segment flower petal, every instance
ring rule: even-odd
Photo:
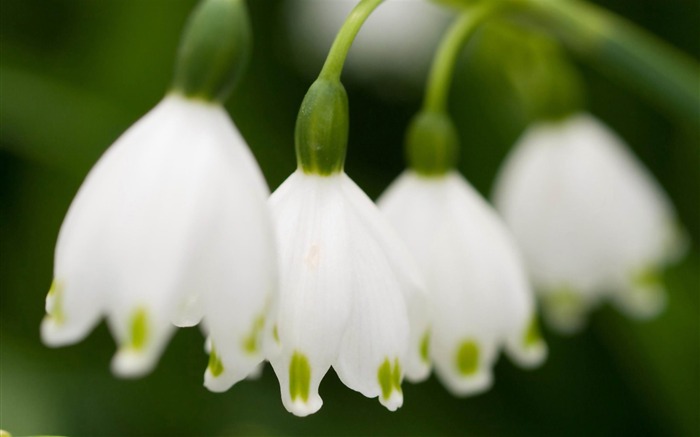
[[[262,340],[265,330],[271,328],[268,322],[270,306],[278,289],[277,260],[271,216],[266,200],[267,188],[261,176],[247,174],[250,170],[258,168],[238,132],[232,131],[228,142],[235,155],[235,164],[228,169],[221,167],[221,180],[214,180],[207,193],[209,209],[200,211],[204,216],[209,217],[206,234],[198,241],[207,252],[197,258],[190,267],[193,280],[200,288],[206,331],[212,343],[209,366],[205,375],[205,386],[213,391],[223,391],[253,372],[263,359]],[[216,201],[223,198],[229,202]]]
[[[280,293],[278,302],[277,333],[280,343],[279,352],[269,357],[279,381],[283,403],[288,411],[300,416],[312,414],[322,406],[322,399],[317,395],[320,381],[337,357],[342,337],[346,329],[352,305],[348,249],[351,237],[345,224],[348,212],[342,198],[339,194],[338,177],[310,176],[298,171],[289,177],[271,197],[270,202],[279,242],[278,249],[280,264]]]
[[[430,372],[430,362],[426,353],[429,341],[430,323],[432,315],[431,302],[427,292],[423,276],[408,247],[396,230],[361,189],[347,176],[343,174],[343,190],[346,198],[353,206],[364,229],[379,246],[381,253],[387,258],[392,274],[398,278],[401,291],[403,295],[408,313],[410,326],[409,345],[405,361],[405,371],[407,379],[413,382],[418,382],[427,378]]]
[[[170,95],[119,138],[94,167],[81,188],[62,227],[56,254],[56,278],[66,292],[61,295],[66,320],[71,321],[78,308],[84,313],[83,318],[93,324],[104,311],[120,349],[113,361],[114,372],[123,376],[139,376],[152,368],[173,331],[171,324],[189,304],[193,307],[186,324],[195,323],[199,317],[196,303],[208,276],[220,273],[207,265],[212,253],[220,260],[221,250],[209,250],[212,241],[217,242],[220,227],[217,218],[239,216],[229,212],[237,209],[248,210],[251,197],[257,196],[258,210],[264,208],[266,191],[259,171],[251,159],[241,164],[241,155],[249,154],[222,106]],[[52,313],[56,312],[56,299],[52,296],[47,302]],[[236,195],[237,191],[257,193],[248,195]],[[247,230],[238,228],[237,233],[245,235]],[[73,303],[81,299],[86,302],[81,306]],[[44,331],[52,333],[50,324]],[[214,282],[225,281],[219,276]]]
[[[389,258],[381,245],[367,229],[363,219],[353,210],[354,214],[347,217],[353,239],[348,255],[352,276],[352,290],[354,301],[348,326],[343,338],[338,360],[334,367],[339,377],[344,384],[370,398],[379,397],[380,402],[392,411],[402,406],[403,398],[400,383],[403,377],[402,367],[408,347],[409,335],[408,315],[400,283],[395,276]],[[376,209],[371,202],[360,207]],[[367,215],[372,213],[365,211]]]
[[[650,268],[657,269],[672,261],[682,250],[684,240],[675,229],[675,213],[669,200],[650,174],[628,150],[620,138],[589,114],[578,114],[561,122],[534,125],[523,136],[500,172],[494,193],[496,204],[516,236],[525,256],[529,271],[539,290],[546,294],[544,301],[546,318],[561,330],[573,331],[583,326],[585,313],[603,297],[610,297],[623,308],[642,317],[650,317],[663,307],[663,293],[651,291],[636,293],[629,290],[641,290],[626,279],[631,273]],[[572,293],[580,294],[576,299],[567,298]]]
[[[408,170],[390,187],[380,200],[381,207],[396,226],[416,257],[429,285],[435,313],[431,335],[431,353],[435,362],[437,373],[451,390],[459,394],[471,394],[487,389],[491,382],[491,368],[497,357],[500,347],[511,338],[522,338],[525,327],[534,310],[533,299],[516,249],[509,234],[500,220],[480,195],[457,173],[427,179]],[[513,343],[516,358],[523,358],[528,365],[543,357],[541,349],[538,357],[529,356],[523,343]]]

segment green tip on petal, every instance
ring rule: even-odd
[[[65,322],[65,314],[63,310],[63,288],[58,281],[54,280],[47,294],[47,313],[54,323],[59,325]]]
[[[632,278],[632,284],[637,288],[654,288],[663,287],[663,273],[659,269],[655,268],[647,268],[641,270],[635,274]]]
[[[128,348],[138,351],[143,349],[146,346],[148,338],[148,318],[146,310],[140,307],[139,309],[135,310],[131,317]]]
[[[392,375],[392,368],[389,359],[386,359],[379,368],[378,373],[378,378],[379,382],[382,392],[382,397],[385,399],[389,399],[393,388]]]
[[[382,398],[387,401],[391,396],[395,389],[398,393],[402,393],[401,384],[401,367],[398,359],[395,359],[393,368],[389,359],[387,357],[380,366],[378,370],[378,379],[382,393]]]
[[[456,366],[460,374],[464,376],[470,376],[475,374],[479,368],[479,348],[477,343],[472,340],[466,340],[461,343],[456,354]]]
[[[591,304],[585,300],[583,296],[572,287],[567,285],[563,285],[556,289],[542,294],[542,304],[543,314],[550,325],[562,333],[573,333],[577,331],[584,325],[586,312]]]
[[[299,398],[305,402],[307,402],[309,397],[311,377],[311,369],[308,360],[305,355],[298,352],[295,352],[292,357],[289,370],[289,387],[291,399],[293,401]]]
[[[393,372],[392,377],[393,386],[396,391],[400,393],[402,392],[401,385],[401,367],[398,358],[396,358],[394,362]]]
[[[542,337],[538,321],[537,316],[533,314],[525,332],[523,339],[523,342],[526,347],[530,347],[535,346],[542,341]]]
[[[209,358],[208,368],[212,376],[217,377],[223,373],[224,369],[223,363],[222,363],[220,358],[217,354],[213,346],[212,346]]]
[[[423,362],[427,364],[430,360],[429,359],[430,334],[430,333],[431,332],[427,331],[426,331],[421,340],[420,345],[420,356]]]
[[[252,354],[258,352],[258,346],[261,334],[263,330],[265,324],[265,320],[264,315],[259,315],[254,321],[250,332],[248,336],[244,339],[243,346],[245,352]]]

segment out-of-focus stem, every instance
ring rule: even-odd
[[[441,42],[433,62],[429,75],[423,107],[424,111],[446,112],[448,95],[457,60],[462,49],[471,36],[487,18],[499,9],[501,2],[483,2],[464,10],[448,30]]]
[[[514,0],[514,4],[524,7],[526,12],[534,12],[547,28],[558,34],[566,45],[581,57],[589,60],[596,68],[618,80],[631,89],[656,103],[667,111],[691,123],[700,123],[700,63],[628,21],[600,7],[581,0]]]

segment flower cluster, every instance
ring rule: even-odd
[[[446,88],[435,87],[409,128],[406,145],[409,167],[375,203],[343,172],[348,136],[348,97],[339,77],[349,45],[363,22],[381,0],[362,0],[346,21],[319,76],[308,91],[299,111],[295,134],[298,169],[271,195],[256,160],[222,105],[247,59],[250,28],[243,0],[204,0],[194,13],[184,35],[171,92],[112,145],[89,173],[68,211],[56,247],[53,285],[49,291],[41,334],[46,345],[57,346],[78,342],[104,317],[118,345],[111,370],[121,377],[138,377],[152,370],[176,327],[200,325],[210,359],[203,378],[207,389],[222,392],[255,372],[266,359],[277,374],[284,408],[298,416],[313,414],[323,406],[318,387],[331,366],[344,384],[394,411],[403,404],[402,380],[418,382],[428,378],[432,368],[450,392],[462,396],[483,392],[493,384],[493,368],[502,351],[524,368],[536,367],[544,361],[548,350],[539,330],[535,289],[542,295],[546,318],[557,328],[570,331],[581,325],[586,310],[606,296],[634,315],[650,316],[662,309],[664,297],[657,273],[680,248],[671,203],[615,136],[589,115],[580,115],[532,127],[515,148],[497,181],[494,210],[456,169],[459,141],[446,106]],[[457,60],[457,46],[492,9],[490,5],[458,20],[435,64],[441,69]],[[430,75],[447,84],[439,71]]]

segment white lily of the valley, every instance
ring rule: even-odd
[[[172,323],[188,326],[195,324],[204,316],[207,333],[215,346],[218,364],[215,374],[228,385],[246,376],[263,358],[256,344],[260,322],[272,293],[276,291],[276,258],[272,226],[266,201],[269,191],[251,153],[222,106],[170,94],[119,138],[105,153],[86,178],[71,206],[61,228],[55,254],[54,282],[46,301],[47,315],[41,326],[42,338],[47,345],[58,346],[78,342],[105,316],[118,345],[118,351],[112,362],[112,371],[121,376],[139,376],[152,369],[174,330]],[[216,378],[208,373],[207,385],[217,387]]]
[[[407,251],[371,201],[344,172],[326,176],[307,174],[298,169],[273,194],[270,201],[277,230],[280,268],[280,288],[277,323],[274,329],[276,341],[271,344],[270,361],[279,379],[283,404],[293,415],[304,416],[315,412],[323,405],[317,388],[331,365],[344,384],[368,397],[379,397],[380,402],[393,412],[404,402],[400,383],[405,373],[417,378],[426,376],[429,371],[427,363],[421,360],[419,352],[420,337],[427,328],[426,306],[420,280],[412,266]]]
[[[495,204],[514,234],[522,250],[529,273],[543,299],[545,315],[553,326],[564,332],[573,332],[583,325],[587,310],[608,296],[630,315],[643,318],[657,315],[665,305],[665,293],[657,274],[667,263],[680,254],[683,240],[678,231],[674,210],[667,196],[649,173],[629,151],[619,137],[590,114],[577,114],[558,122],[540,123],[533,126],[522,136],[501,170],[494,193]]]
[[[546,346],[537,329],[534,297],[528,284],[520,258],[511,236],[495,212],[461,175],[452,170],[444,175],[425,177],[409,170],[400,176],[379,199],[378,204],[410,248],[423,273],[435,316],[432,321],[429,352],[438,375],[446,386],[457,395],[475,394],[489,388],[492,382],[492,369],[502,347],[521,365],[531,367],[541,364],[546,355]]]

